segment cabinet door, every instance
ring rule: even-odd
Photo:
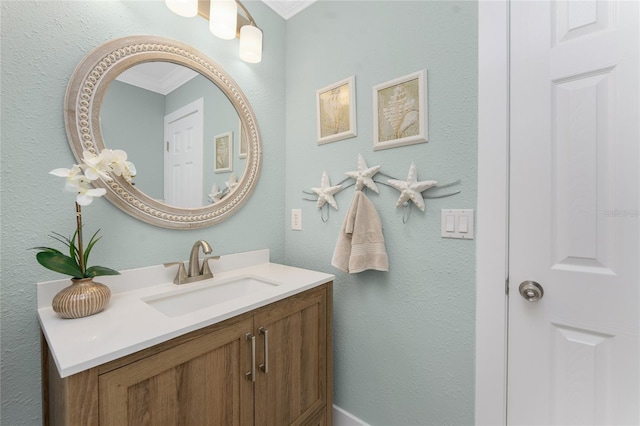
[[[326,405],[328,380],[327,373],[327,303],[326,286],[317,290],[306,292],[268,306],[256,312],[254,319],[255,332],[257,339],[257,362],[259,366],[255,387],[255,425],[303,425],[322,408]]]
[[[245,378],[245,373],[251,370],[251,344],[245,340],[245,334],[251,332],[253,323],[251,318],[235,323],[167,350],[101,375],[99,379],[99,392],[100,396],[99,413],[101,425],[121,426],[126,425],[232,425],[236,426],[253,425],[253,384]]]

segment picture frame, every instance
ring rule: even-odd
[[[232,131],[214,136],[214,173],[220,173],[231,172],[232,170],[233,135]]]
[[[425,69],[391,80],[373,87],[373,151],[427,142],[428,127],[427,94],[426,88],[427,80],[427,73]]]
[[[238,154],[240,159],[244,159],[247,158],[248,144],[248,140],[246,132],[243,127],[242,122],[240,119],[239,126],[239,134],[238,132],[239,138],[238,136],[239,144],[239,154]]]
[[[355,76],[352,76],[317,90],[316,91],[317,123],[317,141],[319,145],[337,141],[357,136],[356,115]]]

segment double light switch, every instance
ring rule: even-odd
[[[445,238],[474,239],[474,209],[442,209],[441,214],[441,236]]]

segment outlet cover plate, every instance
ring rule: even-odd
[[[301,215],[301,209],[291,209],[291,229],[294,230],[302,230]]]

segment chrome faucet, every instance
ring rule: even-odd
[[[199,258],[199,253],[201,246],[204,254],[210,254],[212,250],[211,246],[205,240],[198,240],[193,246],[190,252],[188,273],[185,271],[184,262],[173,262],[165,263],[164,266],[167,267],[174,265],[178,265],[178,272],[174,280],[174,284],[182,284],[213,278],[213,275],[209,266],[208,261],[211,259],[218,259],[220,256],[212,256],[204,257],[202,265],[200,267]]]

